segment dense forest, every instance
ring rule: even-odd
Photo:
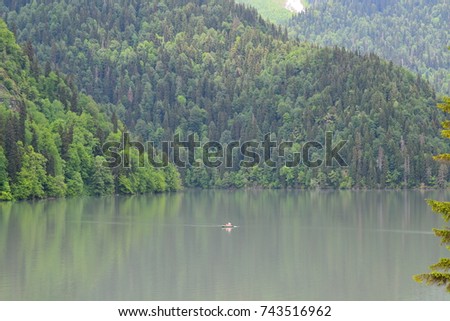
[[[120,191],[127,193],[173,190],[180,188],[178,173],[172,166],[160,171],[150,167],[144,171],[135,167],[112,170],[103,166],[105,159],[101,154],[100,145],[105,139],[117,140],[123,127],[120,121],[112,122],[113,116],[106,106],[99,105],[90,97],[77,91],[71,76],[64,78],[50,69],[41,70],[36,61],[31,43],[26,43],[23,48],[16,44],[13,34],[8,30],[4,21],[0,20],[0,131],[0,200],[23,199],[85,195],[105,195]]]
[[[327,46],[337,45],[348,49],[365,53],[375,53],[399,65],[404,66],[417,73],[429,80],[437,91],[444,94],[450,94],[450,53],[447,49],[450,44],[449,40],[450,2],[446,0],[335,0],[312,0],[307,10],[297,16],[289,22],[289,27],[292,34],[299,39]]]
[[[432,155],[444,150],[448,144],[439,137],[441,115],[436,107],[437,99],[429,83],[416,75],[373,54],[353,53],[341,48],[324,48],[288,39],[286,30],[264,21],[256,11],[230,1],[190,1],[174,0],[142,2],[131,0],[87,1],[3,1],[0,13],[23,46],[29,62],[21,73],[26,76],[27,82],[12,81],[27,98],[26,87],[31,85],[38,94],[28,100],[27,112],[14,111],[4,102],[0,128],[5,132],[12,120],[25,123],[25,134],[8,144],[2,139],[9,185],[20,186],[20,172],[26,163],[14,161],[11,146],[20,157],[32,152],[41,155],[42,177],[58,177],[66,195],[85,193],[98,194],[109,192],[137,193],[154,190],[177,189],[180,184],[174,166],[158,171],[153,167],[109,170],[98,168],[102,155],[98,144],[107,140],[117,140],[122,130],[130,131],[134,138],[159,144],[177,134],[185,137],[192,132],[202,142],[214,140],[225,144],[233,140],[260,140],[269,132],[273,140],[294,142],[288,153],[299,152],[304,142],[314,140],[323,142],[327,131],[333,132],[334,138],[348,141],[341,153],[349,167],[285,167],[280,161],[275,168],[265,166],[224,168],[189,167],[179,169],[185,186],[207,188],[216,187],[229,188],[252,187],[277,188],[380,188],[445,187],[448,174],[446,166],[433,163]],[[69,193],[72,179],[71,151],[77,149],[76,180],[85,187]],[[6,51],[4,87],[15,74],[6,62],[22,54]],[[84,133],[84,139],[66,139],[65,135],[76,137],[75,127]],[[98,192],[94,178],[102,176],[103,188]],[[61,97],[59,87],[68,88],[68,96]],[[43,86],[53,78],[59,86]],[[14,192],[18,199],[32,196]],[[58,156],[51,158],[48,144]],[[39,119],[44,125],[32,126]],[[238,153],[235,157],[241,161],[244,157]],[[9,46],[17,47],[11,39]],[[42,184],[44,191],[51,189]]]

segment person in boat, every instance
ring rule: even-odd
[[[234,226],[232,225],[231,222],[229,222],[225,225],[230,227]]]

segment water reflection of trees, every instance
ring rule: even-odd
[[[417,236],[416,232],[427,231],[434,225],[422,199],[436,196],[412,191],[372,192],[330,191],[189,191],[172,194],[125,197],[85,198],[34,202],[0,203],[0,299],[118,299],[138,300],[211,299],[280,299],[279,288],[283,290],[283,299],[299,299],[307,292],[310,299],[326,299],[323,294],[328,293],[330,299],[346,299],[348,294],[369,289],[379,283],[394,292],[401,293],[405,284],[399,281],[404,273],[407,281],[415,271],[401,271],[391,267],[412,269],[421,262],[416,253],[431,258],[428,245],[434,241],[432,235]],[[241,226],[230,234],[213,227],[229,221]],[[382,294],[372,290],[372,298],[383,299]]]

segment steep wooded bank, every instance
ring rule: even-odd
[[[111,170],[103,166],[104,158],[101,153],[101,142],[119,137],[123,126],[112,114],[107,106],[99,105],[90,97],[77,91],[71,77],[64,78],[49,69],[42,71],[36,62],[31,44],[27,44],[22,48],[16,44],[13,34],[8,30],[4,21],[0,20],[0,200],[23,199],[85,195],[106,195],[123,190],[122,181],[131,180],[136,183],[125,192],[130,193],[173,190],[178,189],[180,184],[176,170],[172,167],[160,171],[150,167],[144,172],[136,168]]]

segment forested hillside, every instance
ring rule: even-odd
[[[286,31],[262,20],[257,13],[231,1],[142,1],[124,0],[96,1],[67,1],[4,1],[2,15],[21,43],[32,43],[39,64],[72,77],[81,92],[92,96],[98,103],[111,105],[111,115],[116,115],[137,138],[158,142],[171,139],[176,132],[184,137],[193,132],[201,141],[216,140],[225,143],[235,140],[261,139],[268,132],[276,141],[289,140],[295,142],[290,152],[300,151],[302,144],[309,140],[324,141],[325,131],[332,131],[336,139],[349,140],[342,153],[349,167],[288,168],[279,163],[275,169],[262,166],[252,168],[214,169],[204,167],[180,169],[186,186],[203,187],[227,187],[376,188],[391,188],[446,185],[447,168],[433,162],[432,155],[444,150],[445,142],[439,138],[440,115],[436,107],[436,96],[427,81],[372,54],[364,56],[336,48],[321,49],[309,44],[288,40]],[[134,180],[121,176],[118,187],[122,192],[136,191]]]
[[[399,65],[404,66],[428,79],[439,93],[450,94],[450,53],[447,48],[450,44],[450,2],[446,0],[394,0],[390,1],[382,0],[313,0],[306,11],[296,16],[289,24],[292,35],[301,40],[306,40],[317,44],[329,46],[336,45],[364,53],[375,53]]]
[[[13,34],[8,30],[4,21],[0,19],[0,200],[23,199],[85,195],[106,195],[123,190],[121,182],[129,179],[148,185],[141,189],[132,189],[127,193],[171,190],[179,188],[178,176],[173,167],[164,171],[148,168],[145,174],[136,169],[124,169],[113,171],[103,166],[105,159],[101,154],[100,144],[107,139],[118,139],[122,126],[119,121],[112,122],[113,114],[104,106],[98,105],[93,99],[77,91],[71,76],[63,78],[49,68],[42,70],[37,63],[31,43],[26,43],[23,48],[16,44]]]

